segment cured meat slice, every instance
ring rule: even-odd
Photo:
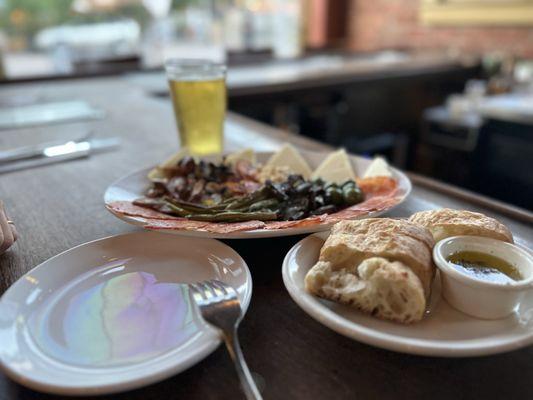
[[[202,228],[208,232],[219,233],[230,233],[240,231],[246,231],[258,229],[262,229],[265,227],[265,223],[262,221],[244,221],[246,222],[226,223],[211,223]]]
[[[105,205],[107,208],[115,212],[125,215],[145,218],[152,219],[170,220],[181,219],[155,210],[143,207],[138,206],[129,201],[116,201]]]
[[[197,221],[187,219],[183,218],[175,218],[166,220],[158,219],[146,219],[144,227],[148,229],[157,230],[203,230],[204,227],[210,224],[209,222]]]
[[[261,221],[251,221],[231,223],[216,223],[197,221],[182,218],[180,219],[166,220],[148,219],[145,221],[146,225],[144,225],[145,228],[153,230],[192,230],[209,232],[214,233],[228,233],[246,230],[262,229],[265,225],[265,223]]]
[[[319,224],[326,220],[327,214],[323,214],[325,215],[315,216],[309,217],[301,220],[291,221],[274,221],[266,223],[266,229],[271,229],[273,230],[290,228],[303,227],[315,225]]]

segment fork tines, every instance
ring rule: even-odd
[[[202,282],[192,283],[188,285],[191,290],[195,301],[199,304],[210,303],[208,302],[216,301],[229,300],[237,296],[235,290],[230,286],[218,280],[207,280]]]

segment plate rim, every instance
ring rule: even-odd
[[[153,165],[137,169],[116,179],[106,187],[103,197],[104,206],[106,210],[119,219],[127,223],[141,228],[145,230],[174,235],[201,238],[226,239],[255,239],[303,235],[326,231],[330,230],[334,223],[317,225],[299,228],[270,229],[257,229],[245,231],[240,231],[228,233],[215,233],[211,232],[194,230],[148,229],[144,228],[143,223],[135,216],[122,215],[107,207],[108,201],[107,199],[109,190],[119,182],[125,179],[138,174],[146,173],[158,165]],[[400,201],[388,209],[380,211],[373,211],[354,219],[361,219],[377,217],[391,211],[406,201],[411,194],[413,189],[413,185],[408,175],[404,172],[397,168],[390,166],[394,174],[400,177],[406,184],[406,190]],[[297,149],[303,156],[308,155],[326,155],[332,153],[325,151],[315,151],[304,149]],[[257,155],[271,155],[275,153],[274,151],[253,151]],[[367,159],[364,157],[356,154],[348,153],[349,158],[356,158]],[[230,152],[224,152],[223,155],[230,154]],[[220,155],[212,155],[212,157],[220,157]]]
[[[290,296],[304,312],[319,323],[344,336],[371,346],[380,348],[400,353],[422,356],[448,358],[488,356],[519,349],[533,344],[533,329],[529,335],[516,340],[508,340],[503,343],[454,346],[453,349],[445,343],[433,340],[402,338],[390,333],[384,333],[348,320],[330,309],[309,294],[305,296],[300,296],[300,290],[290,276],[289,270],[292,258],[298,249],[306,244],[313,237],[325,238],[325,232],[310,235],[297,242],[287,253],[282,263],[282,275],[284,284]]]
[[[216,336],[216,330],[213,330],[212,339],[197,352],[183,361],[159,372],[154,373],[117,382],[82,387],[79,383],[75,386],[62,386],[35,379],[31,374],[24,375],[8,367],[9,366],[0,355],[0,371],[17,383],[31,389],[43,393],[72,396],[113,394],[141,388],[162,381],[185,371],[203,360],[219,347],[222,342],[221,338]],[[162,233],[146,230],[139,230],[131,232],[127,232],[111,235],[85,242],[63,251],[47,259],[33,267],[18,278],[0,297],[0,303],[4,301],[7,294],[12,291],[15,286],[34,270],[72,251],[85,246],[115,238],[139,235],[158,235]],[[243,301],[241,305],[244,319],[250,305],[253,289],[253,283],[250,270],[244,258],[230,246],[215,238],[211,239],[229,250],[240,259],[245,271],[247,289],[244,293]],[[193,239],[200,239],[191,237],[178,237],[174,240]]]

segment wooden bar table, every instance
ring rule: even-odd
[[[266,399],[456,399],[533,398],[533,347],[488,357],[453,359],[412,356],[378,349],[346,338],[321,325],[303,312],[290,298],[282,283],[281,265],[284,255],[300,237],[225,241],[242,255],[251,269],[254,285],[251,305],[240,329],[241,344],[251,369],[258,375]],[[107,111],[107,118],[94,126],[95,137],[118,136],[123,140],[117,151],[94,155],[89,158],[0,175],[0,196],[20,233],[20,238],[13,248],[0,257],[0,294],[23,274],[46,259],[81,243],[138,229],[118,220],[105,210],[102,197],[107,185],[134,170],[157,163],[175,150],[178,144],[173,114],[169,100],[149,97],[136,86],[121,78],[96,78],[92,79],[11,85],[1,88],[0,100],[19,99],[36,96],[42,101],[82,99]],[[100,398],[132,399],[217,399],[242,398],[233,366],[224,348],[220,348],[203,361],[177,376],[138,390]],[[407,216],[418,210],[448,207],[478,210],[500,219],[511,228],[520,244],[533,248],[533,217],[531,213],[424,178],[412,175],[414,189],[408,200],[392,212],[391,216]],[[285,133],[236,115],[228,115],[226,129],[226,146],[228,150],[241,147],[253,147],[258,150],[274,150],[287,140],[305,149],[328,150],[328,146],[291,134]],[[63,127],[36,128],[24,131],[0,131],[0,147],[5,148],[21,144],[30,139],[77,138],[87,126],[72,125],[69,130]],[[34,392],[16,384],[0,373],[0,399],[51,399],[59,397]]]

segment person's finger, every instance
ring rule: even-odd
[[[0,221],[0,229],[2,232],[2,241],[0,244],[0,254],[4,253],[13,243],[14,238],[10,227],[6,225],[4,221]]]
[[[3,254],[13,243],[13,236],[10,228],[8,226],[7,230],[6,228],[2,227],[2,231],[3,237],[2,243],[0,243],[0,254]],[[5,229],[9,232],[4,231],[4,229]]]
[[[0,203],[0,228],[3,234],[3,240],[0,244],[0,253],[2,253],[8,249],[14,242],[14,238],[12,230],[4,211],[3,204]]]
[[[13,236],[13,242],[16,242],[18,238],[18,233],[15,225],[14,224],[10,224],[11,231]]]
[[[16,241],[18,238],[18,233],[15,224],[11,221],[10,221],[5,209],[4,205],[2,201],[0,201],[0,209],[1,209],[3,213],[5,218],[7,221],[13,237],[13,242],[17,242]]]

